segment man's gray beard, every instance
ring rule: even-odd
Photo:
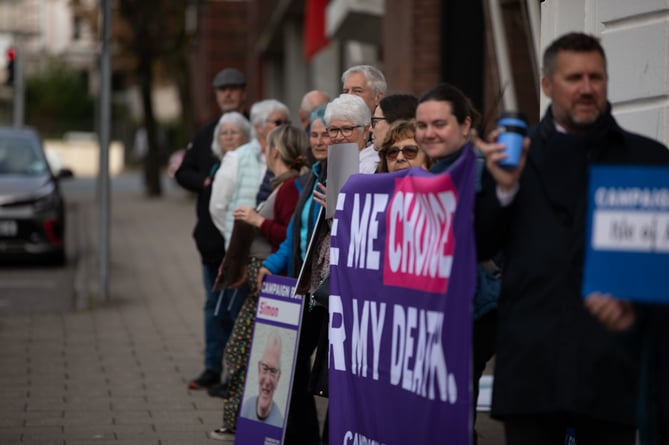
[[[579,122],[572,117],[574,116],[569,115],[569,123],[571,128],[584,131],[592,127],[594,124],[602,114],[602,111],[598,110],[596,114],[592,119],[590,119],[586,122]]]

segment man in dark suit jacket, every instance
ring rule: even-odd
[[[205,359],[205,369],[198,377],[190,381],[188,385],[190,389],[212,388],[221,383],[223,350],[229,334],[221,321],[225,315],[225,308],[216,315],[215,310],[218,300],[218,293],[212,290],[219,266],[225,254],[224,239],[212,221],[209,212],[209,200],[211,193],[211,184],[219,161],[212,151],[214,131],[220,116],[217,116],[199,129],[188,146],[181,164],[175,174],[176,181],[183,187],[197,194],[196,212],[197,218],[193,232],[193,236],[201,259],[206,299],[204,309]],[[216,75],[212,83],[218,104],[223,112],[235,111],[242,112],[246,88],[246,79],[240,71],[234,68],[225,68]]]
[[[501,247],[505,259],[498,311],[498,330],[492,415],[505,422],[506,444],[564,443],[567,430],[574,431],[578,444],[634,444],[639,370],[639,351],[625,334],[612,334],[588,312],[581,297],[582,272],[585,243],[588,167],[593,164],[669,164],[669,151],[660,143],[622,129],[611,114],[611,107],[607,100],[607,74],[604,50],[596,38],[579,32],[560,36],[544,52],[542,90],[552,101],[540,123],[531,130],[520,165],[515,169],[504,169],[497,164],[504,156],[502,144],[477,142],[485,154],[488,175],[484,177],[484,189],[477,202],[476,219],[477,245],[483,257]]]

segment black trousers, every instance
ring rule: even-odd
[[[507,416],[503,419],[505,428],[506,445],[564,445],[567,428],[573,428],[577,445],[635,445],[636,439],[636,428],[633,426],[590,418],[585,416],[565,413],[550,413],[546,414]]]
[[[473,422],[475,425],[476,415],[476,407],[479,391],[479,381],[485,369],[487,362],[495,355],[495,345],[497,321],[497,309],[484,314],[480,319],[473,322],[473,336],[472,340],[473,346],[473,367],[472,371],[473,405]],[[475,429],[473,429],[473,437],[472,444],[477,445],[477,434]]]
[[[320,441],[320,431],[314,397],[309,390],[309,381],[311,369],[311,356],[317,345],[322,324],[326,322],[327,311],[322,308],[311,311],[306,303],[302,318],[302,323],[295,368],[295,372],[291,394],[290,407],[284,443],[286,445],[318,445]]]

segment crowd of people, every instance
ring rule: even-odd
[[[446,170],[467,150],[478,151],[474,228],[478,256],[477,285],[472,300],[473,340],[472,400],[477,400],[478,382],[488,361],[495,356],[492,416],[504,422],[506,444],[563,444],[567,434],[574,435],[578,444],[634,444],[638,432],[644,444],[669,444],[669,384],[662,379],[669,374],[669,312],[667,308],[635,304],[604,294],[581,295],[585,243],[588,166],[595,164],[669,164],[669,151],[663,144],[622,129],[613,117],[607,95],[608,76],[605,52],[596,37],[572,32],[556,39],[544,52],[541,87],[550,102],[540,123],[525,137],[520,163],[515,169],[499,165],[507,156],[495,130],[484,137],[477,133],[480,115],[470,100],[457,86],[441,83],[416,96],[409,94],[387,94],[388,86],[381,70],[367,64],[350,67],[341,75],[341,94],[332,99],[321,90],[305,93],[299,112],[301,126],[292,126],[288,107],[271,98],[252,104],[249,115],[244,114],[246,76],[232,67],[217,73],[212,85],[222,113],[196,132],[175,175],[179,184],[197,194],[197,219],[193,234],[201,258],[204,289],[204,371],[187,384],[191,390],[203,389],[223,398],[223,425],[210,432],[210,438],[233,442],[238,417],[253,417],[260,421],[283,422],[283,416],[271,397],[281,375],[281,338],[271,336],[258,364],[248,362],[260,283],[269,273],[299,278],[311,239],[316,247],[299,285],[311,295],[323,290],[329,274],[330,220],[323,218],[329,145],[349,143],[359,147],[359,171],[366,174],[395,172],[418,167],[439,175]],[[327,304],[305,305],[286,423],[286,445],[328,443],[327,420],[325,431],[320,432],[314,397],[315,369],[327,369]],[[257,367],[260,390],[258,398],[242,401],[246,371]]]

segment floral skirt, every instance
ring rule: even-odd
[[[224,355],[225,370],[228,377],[228,393],[224,399],[223,418],[223,427],[234,431],[244,390],[245,376],[249,358],[259,291],[257,285],[257,277],[263,261],[255,257],[249,257],[247,273],[249,288],[249,292],[238,314],[230,337],[226,345]]]

